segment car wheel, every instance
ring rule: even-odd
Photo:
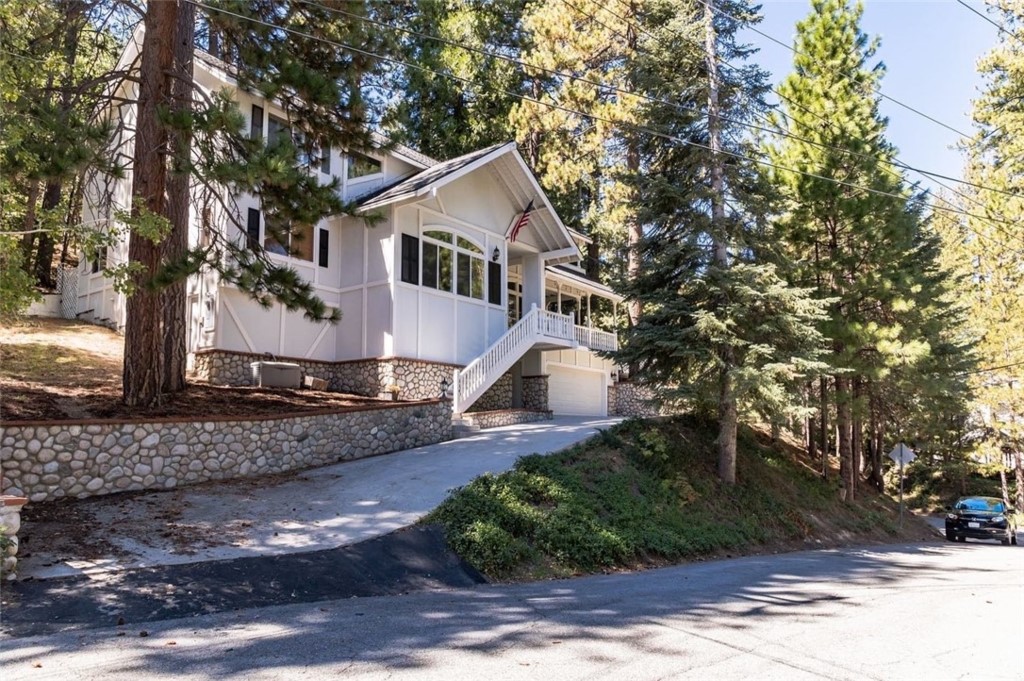
[[[1016,531],[1014,531],[1011,535],[1011,544],[1014,545],[1018,545],[1018,541],[1016,533]]]
[[[956,537],[952,530],[946,528],[945,533],[946,540],[952,542],[956,541]]]
[[[962,536],[962,535],[957,537],[957,541],[963,543],[967,542],[966,541],[966,536]]]

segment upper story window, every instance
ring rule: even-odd
[[[287,138],[297,147],[299,161],[302,167],[311,169],[318,168],[320,172],[326,175],[331,175],[331,151],[329,146],[322,149],[309,149],[305,144],[305,137],[301,131],[294,130],[287,120],[273,114],[267,114],[266,119],[267,132],[265,136],[269,147],[280,143]],[[264,112],[262,106],[253,104],[250,122],[250,136],[254,139],[263,138]]]
[[[248,208],[246,238],[250,248],[259,242],[261,231],[261,216],[263,220],[263,248],[268,252],[310,262],[314,261],[314,230],[312,225],[288,225],[262,214],[256,208]],[[321,266],[326,267],[325,238],[326,230],[320,230],[321,251],[318,255]]]
[[[429,229],[423,232],[421,238],[406,234],[402,236],[401,281],[484,301],[486,292],[488,303],[496,305],[501,305],[501,265],[496,262],[485,263],[484,250],[470,239],[443,230]]]
[[[347,156],[347,179],[351,180],[371,175],[382,173],[382,166],[381,161],[364,155],[353,152],[349,152]]]

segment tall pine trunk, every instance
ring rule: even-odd
[[[1013,453],[1014,461],[1015,481],[1016,485],[1015,496],[1015,507],[1018,512],[1024,512],[1024,454],[1018,449]]]
[[[41,287],[47,289],[52,289],[54,285],[52,274],[52,269],[55,247],[55,243],[51,232],[47,230],[40,233],[38,244],[36,248],[34,266],[34,273],[37,284]],[[41,204],[41,209],[45,215],[59,208],[63,185],[61,179],[51,179],[46,183]]]
[[[851,441],[852,424],[851,419],[851,408],[850,379],[842,375],[836,375],[835,380],[836,419],[838,451],[840,460],[840,478],[846,502],[854,501],[856,490],[856,484]]]
[[[22,223],[23,233],[20,246],[22,253],[21,267],[27,272],[32,273],[32,257],[36,236],[37,226],[36,222],[40,183],[38,180],[31,180],[28,187],[25,211]]]
[[[821,458],[821,474],[823,479],[828,480],[829,458],[829,394],[828,377],[822,376],[819,380],[819,438]]]
[[[860,484],[863,468],[863,436],[864,432],[863,413],[863,404],[862,406],[864,388],[862,378],[856,375],[852,381],[853,403],[851,422],[851,441],[853,478],[856,486]]]
[[[725,224],[724,193],[724,175],[720,153],[722,147],[716,36],[714,25],[714,0],[708,0],[704,10],[705,33],[705,57],[708,74],[708,123],[710,155],[711,210],[712,216],[711,226],[715,267],[723,271],[729,268],[728,243]],[[726,484],[735,484],[736,478],[737,446],[736,442],[738,416],[733,371],[735,361],[733,348],[726,344],[717,350],[722,366],[719,378],[718,416],[719,420],[718,453],[718,470],[721,481]]]
[[[135,140],[134,144],[132,197],[134,204],[139,202],[153,215],[167,216],[167,180],[166,157],[169,141],[168,129],[160,120],[160,110],[169,105],[175,51],[174,38],[176,32],[179,7],[178,0],[147,3],[144,21],[145,33],[141,52]],[[163,382],[162,296],[151,280],[160,267],[161,248],[159,244],[133,231],[129,239],[128,260],[140,264],[144,270],[133,277],[135,292],[127,298],[124,353],[123,398],[126,405],[143,407],[160,403]],[[140,207],[133,205],[133,217],[138,217]]]
[[[869,425],[870,447],[870,467],[869,482],[880,491],[884,491],[884,481],[882,471],[882,454],[883,438],[880,411],[876,397],[873,393],[869,398]]]
[[[188,130],[177,129],[171,135],[170,146],[172,157],[182,164],[168,179],[168,215],[171,225],[171,232],[161,244],[163,263],[172,263],[183,259],[187,253],[191,203],[189,166],[192,138]],[[180,279],[165,286],[161,292],[161,304],[163,315],[163,355],[164,359],[162,392],[168,394],[183,391],[186,387],[187,339],[186,308],[186,280]],[[178,18],[177,33],[174,40],[174,79],[171,86],[172,110],[176,112],[186,112],[192,107],[195,6],[188,1],[181,5]]]

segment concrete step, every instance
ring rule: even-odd
[[[480,427],[475,424],[471,418],[464,418],[457,416],[452,418],[452,431],[453,439],[457,439],[470,436],[480,431]]]

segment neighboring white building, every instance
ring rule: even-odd
[[[344,200],[357,201],[358,213],[380,217],[371,227],[362,217],[334,216],[313,227],[294,255],[272,253],[270,257],[292,267],[313,284],[317,295],[343,315],[339,324],[315,324],[277,304],[267,310],[208,270],[188,282],[190,365],[195,374],[217,383],[248,384],[250,363],[272,355],[276,360],[297,362],[307,374],[327,379],[333,389],[375,396],[397,385],[402,399],[436,398],[447,383],[456,411],[524,408],[566,414],[607,415],[609,387],[615,377],[615,364],[593,352],[616,348],[615,334],[594,328],[596,299],[604,299],[603,309],[615,309],[622,298],[601,284],[587,279],[578,265],[583,237],[566,229],[511,141],[440,163],[402,146],[367,155],[349,154],[333,148],[317,172],[339,177]],[[255,133],[266,137],[288,122],[276,105],[239,90],[221,62],[197,51],[196,80],[205,91],[231,90]],[[83,262],[79,271],[77,308],[80,317],[123,328],[124,304],[97,263]],[[257,200],[243,195],[233,200],[247,235],[225,219],[222,227],[240,242],[253,238],[273,250]],[[106,204],[87,192],[84,220],[100,222],[108,218]],[[115,205],[127,208],[131,176],[117,181],[111,194]],[[511,241],[511,230],[532,203],[528,222]],[[106,253],[110,263],[125,260],[127,246]],[[202,239],[197,222],[189,232],[193,245]],[[120,108],[115,113],[129,120],[134,112]]]

